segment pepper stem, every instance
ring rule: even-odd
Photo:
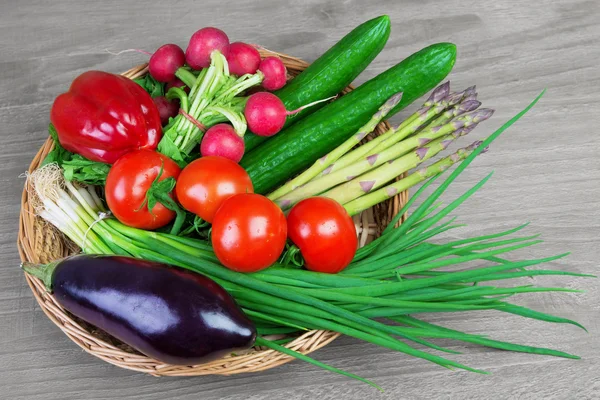
[[[27,262],[22,262],[20,266],[25,272],[31,275],[40,279],[44,284],[48,291],[52,291],[52,278],[54,271],[59,264],[61,260],[59,260],[46,264],[38,264]]]

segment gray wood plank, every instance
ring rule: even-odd
[[[446,200],[461,194],[493,169],[494,176],[484,189],[455,212],[469,227],[454,231],[447,237],[460,238],[531,221],[526,233],[542,233],[545,243],[519,252],[522,257],[540,257],[568,250],[573,255],[547,266],[592,273],[597,270],[600,242],[600,141],[597,129],[600,124],[600,69],[597,65],[600,55],[600,3],[596,1],[443,1],[313,1],[278,2],[274,0],[232,2],[183,0],[175,2],[105,0],[101,2],[3,0],[0,5],[0,136],[0,256],[4,261],[0,267],[0,398],[15,399],[280,399],[320,398],[445,399],[587,399],[600,398],[600,287],[597,279],[546,277],[535,279],[541,284],[585,289],[586,293],[521,295],[520,304],[580,321],[588,328],[589,334],[570,326],[549,324],[491,312],[427,316],[428,320],[475,333],[491,333],[494,338],[556,348],[582,356],[579,361],[496,351],[449,342],[442,344],[464,353],[454,359],[493,373],[489,376],[449,371],[418,360],[344,337],[314,354],[320,360],[372,379],[387,390],[381,395],[369,387],[297,361],[263,373],[228,377],[156,378],[113,367],[81,351],[50,322],[35,303],[19,269],[15,242],[23,171],[45,138],[51,102],[80,73],[91,68],[119,72],[146,60],[136,52],[114,57],[106,52],[132,48],[151,50],[170,41],[185,46],[191,33],[207,24],[223,28],[233,39],[256,43],[312,61],[353,27],[368,18],[387,12],[394,23],[387,47],[355,83],[369,79],[425,45],[440,41],[457,42],[460,56],[450,78],[456,88],[477,84],[484,105],[497,109],[495,116],[472,135],[478,139],[493,131],[546,87],[549,92],[534,110],[494,144],[490,152],[478,159],[450,189]],[[393,118],[396,123],[415,107]]]

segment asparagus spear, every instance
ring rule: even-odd
[[[350,215],[355,215],[365,210],[394,196],[398,193],[442,172],[454,164],[466,158],[476,148],[483,142],[477,141],[467,147],[460,149],[452,155],[448,156],[425,168],[423,168],[400,180],[384,187],[343,204],[344,207]]]
[[[410,151],[426,145],[434,140],[441,138],[450,134],[455,134],[454,139],[461,134],[457,131],[464,127],[471,128],[462,132],[463,135],[469,132],[474,125],[490,117],[494,111],[489,109],[481,109],[459,117],[443,126],[436,126],[429,128],[390,147],[379,153],[372,153],[362,158],[358,161],[344,168],[310,182],[279,198],[275,201],[284,209],[307,197],[319,194],[343,182],[350,181],[359,176],[370,170],[375,170],[384,163],[394,160]],[[417,149],[417,154],[428,154],[427,149]],[[442,145],[447,146],[452,138],[449,137]],[[401,171],[389,179],[391,179],[405,171]]]
[[[434,130],[439,129],[450,121],[451,121],[456,117],[468,112],[476,110],[481,104],[478,100],[469,100],[456,104],[440,114],[435,119],[420,126],[416,131],[421,131],[425,129],[430,130]],[[396,143],[403,139],[397,137],[392,136],[382,142],[371,151],[370,154],[376,154],[383,151],[395,143]],[[487,119],[489,116],[482,118]],[[489,110],[485,111],[489,113]]]
[[[470,94],[467,99],[463,98],[461,102],[454,105],[447,109],[434,119],[425,123],[418,128],[417,131],[424,129],[428,126],[433,126],[442,125],[449,121],[453,118],[462,114],[466,112],[476,110],[482,103],[472,98]],[[377,147],[374,151],[381,150],[385,147],[386,141]],[[464,96],[465,91],[458,94]],[[451,105],[451,102],[448,103]]]
[[[448,96],[450,87],[450,83],[451,82],[447,81],[435,88],[432,92],[429,97],[423,105],[423,107],[428,107],[440,103],[444,98]]]
[[[435,89],[429,98],[418,111],[413,114],[397,127],[389,130],[383,134],[342,157],[336,162],[332,164],[321,173],[322,176],[345,167],[370,154],[381,151],[386,148],[396,143],[413,134],[429,124],[433,120],[449,107],[455,106],[460,103],[464,96],[470,88],[460,93],[449,93],[449,81]],[[449,119],[436,121],[438,125],[449,120]]]
[[[475,100],[477,96],[476,87],[474,84],[473,86],[469,87],[465,90],[465,96],[464,100],[469,99]]]
[[[387,163],[380,166],[358,177],[352,179],[347,182],[337,186],[320,195],[334,199],[342,205],[371,191],[380,187],[409,170],[416,167],[423,162],[429,159],[448,147],[455,138],[449,135],[437,139],[395,160],[391,160]]]
[[[480,103],[471,103],[460,107],[459,103],[471,88],[459,93],[449,93],[449,82],[446,82],[435,89],[423,105],[421,109],[402,122],[398,127],[390,129],[382,135],[348,154],[345,154],[366,137],[385,116],[391,107],[400,100],[401,93],[394,96],[387,101],[366,125],[344,143],[333,151],[319,159],[306,171],[268,195],[271,200],[276,200],[296,189],[320,174],[325,176],[332,171],[337,170],[359,159],[365,155],[374,152],[374,147],[381,147],[384,141],[388,145],[394,144],[385,139],[391,136],[398,138],[405,137],[419,130],[422,126],[435,117],[447,107],[455,106],[450,110],[442,115],[456,116],[478,107]],[[447,118],[443,120],[436,119],[438,125],[451,119]],[[405,132],[400,135],[393,135],[400,131]],[[341,158],[341,163],[336,161]]]
[[[473,100],[472,96],[474,88],[474,85],[458,93],[448,93],[449,85],[449,81],[435,89],[431,95],[419,110],[408,118],[397,127],[389,130],[382,135],[361,146],[357,149],[347,154],[322,172],[321,175],[325,175],[329,173],[343,168],[368,155],[380,152],[394,144],[410,136],[428,126],[441,125],[449,121],[454,117],[463,113],[476,109],[481,103],[470,102],[463,105],[465,96],[469,96],[469,100]],[[440,115],[445,110],[450,107],[450,110]],[[442,97],[443,93],[447,96]]]
[[[430,158],[444,149],[455,139],[449,135],[446,137],[439,138],[408,154],[395,160],[391,160],[386,164],[372,170],[359,177],[351,176],[344,178],[347,182],[337,186],[337,181],[330,182],[330,176],[323,177],[317,182],[312,182],[305,186],[301,187],[277,200],[276,203],[284,210],[288,209],[300,200],[316,195],[332,198],[342,204],[362,195],[372,189],[380,186],[397,176],[415,167],[424,161]],[[320,193],[331,187],[333,188],[324,193]]]
[[[471,96],[474,85],[460,92],[456,93],[449,93],[440,103],[445,103],[446,107],[450,107],[452,110],[452,107],[456,108],[461,102],[465,101],[465,96]],[[418,127],[416,131],[418,131],[424,128],[428,125],[436,123],[439,125],[445,122],[450,120],[448,119],[439,120],[443,116],[439,116],[432,122],[428,121]],[[424,113],[423,108],[416,112],[420,113]],[[427,104],[428,102],[424,103]]]
[[[308,169],[298,176],[288,182],[267,196],[269,199],[274,200],[292,191],[298,187],[308,182],[345,154],[366,137],[370,133],[374,130],[377,125],[385,118],[391,109],[392,109],[398,104],[402,97],[402,93],[397,93],[385,102],[367,123],[363,126],[350,138],[331,152],[322,157],[318,160]]]
[[[476,100],[477,98],[476,86],[471,86],[465,90],[465,96],[463,100],[463,101],[472,100]]]

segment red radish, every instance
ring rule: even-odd
[[[188,92],[189,94],[190,88],[185,85],[182,81],[177,78],[175,78],[175,79],[167,83],[165,87],[165,93],[168,92],[169,89],[173,87],[183,88],[183,89],[187,94]]]
[[[231,160],[237,163],[242,159],[245,147],[244,140],[239,136],[237,134],[232,126],[223,123],[215,125],[206,131],[203,138],[200,151],[202,156],[220,156]]]
[[[279,132],[285,123],[287,116],[297,113],[306,108],[319,103],[333,99],[335,96],[313,102],[291,111],[287,111],[282,101],[275,95],[269,92],[258,92],[253,94],[249,97],[245,106],[244,113],[248,126],[253,133],[260,136],[272,136]]]
[[[267,92],[258,92],[249,97],[244,110],[245,117],[247,121],[248,126],[253,133],[260,136],[272,136],[279,132],[285,123],[287,112],[283,103],[278,97],[271,93]]]
[[[229,53],[230,44],[229,39],[224,32],[216,28],[211,27],[207,27],[199,30],[194,33],[191,38],[185,53],[185,58],[188,65],[194,69],[198,70],[209,66],[211,61],[211,53],[215,50],[221,52],[226,58]]]
[[[287,77],[287,71],[285,66],[281,60],[277,57],[269,56],[262,60],[258,68],[263,73],[264,77],[262,82],[262,86],[269,91],[277,90],[285,86]]]
[[[230,73],[240,76],[247,74],[254,74],[257,70],[261,61],[260,53],[251,45],[241,42],[235,42],[230,45],[228,57],[227,58]]]
[[[177,69],[184,66],[185,62],[185,55],[182,49],[178,46],[174,44],[165,44],[155,51],[150,58],[149,63],[149,74],[155,79],[160,82],[169,82],[175,79],[175,73]]]
[[[162,126],[166,126],[169,122],[169,118],[173,118],[178,115],[179,110],[180,106],[179,104],[179,100],[176,99],[170,102],[166,97],[162,96],[153,97],[153,101],[157,108],[159,112],[160,117]]]

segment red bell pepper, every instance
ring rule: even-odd
[[[77,77],[71,85],[69,91],[58,96],[53,103],[50,119],[57,131],[59,140],[62,146],[69,151],[83,156],[91,160],[112,164],[122,155],[136,149],[156,149],[162,135],[160,115],[149,94],[140,86],[131,80],[121,76],[101,71],[88,71]]]

